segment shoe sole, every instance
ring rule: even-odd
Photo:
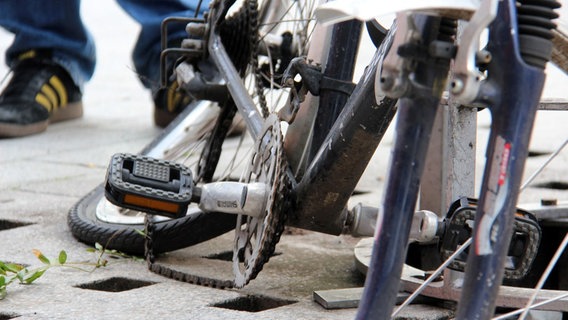
[[[83,113],[83,107],[82,102],[77,102],[73,103],[69,103],[66,107],[57,109],[50,117],[49,120],[50,123],[55,123],[63,121],[70,120],[82,117]]]
[[[71,103],[66,106],[55,111],[48,120],[38,122],[26,125],[12,124],[7,123],[5,124],[0,123],[0,138],[9,138],[20,137],[40,133],[46,130],[49,124],[78,118],[83,116],[83,107],[82,102],[77,102],[75,103]]]

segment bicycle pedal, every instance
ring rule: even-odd
[[[145,212],[151,214],[177,218],[185,216],[188,206],[192,199],[193,187],[192,173],[187,167],[173,162],[148,157],[129,154],[114,154],[111,159],[107,173],[105,185],[105,196],[112,203],[121,207]]]
[[[517,208],[515,215],[513,235],[509,247],[505,268],[504,281],[509,281],[522,282],[529,273],[538,252],[538,248],[540,244],[542,232],[535,216],[528,212]],[[447,216],[445,233],[441,240],[442,244],[440,250],[443,260],[445,260],[455,252],[460,244],[464,242],[473,235],[472,231],[477,204],[477,200],[469,198],[462,198],[455,202],[451,205]],[[459,271],[465,271],[468,250],[467,249],[450,264],[449,268]]]

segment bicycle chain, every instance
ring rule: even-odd
[[[271,114],[267,119],[262,133],[257,139],[255,144],[256,148],[249,167],[249,173],[246,182],[263,182],[270,186],[266,209],[261,216],[254,217],[238,215],[233,254],[233,268],[235,276],[235,286],[242,287],[255,278],[272,255],[283,231],[287,208],[284,201],[289,200],[290,183],[286,173],[287,169],[283,155],[282,138],[280,127],[280,120],[276,114]],[[240,260],[241,256],[244,259],[242,268]]]
[[[292,205],[292,181],[288,174],[287,167],[287,162],[281,157],[279,172],[281,173],[277,179],[278,189],[275,202],[276,206],[273,210],[271,222],[266,229],[267,237],[269,240],[263,242],[263,246],[259,253],[256,264],[246,278],[243,285],[230,280],[217,279],[189,273],[176,270],[161,264],[155,262],[154,246],[155,234],[155,225],[151,215],[147,214],[144,221],[144,228],[145,240],[144,245],[146,262],[150,271],[159,275],[179,281],[197,285],[220,289],[229,289],[246,285],[250,280],[255,279],[274,253],[276,245],[279,241],[284,230],[287,213],[290,209]]]
[[[236,107],[232,101],[228,101],[220,112],[210,136],[207,137],[207,141],[202,150],[197,167],[195,182],[211,182],[221,154],[223,142],[228,134],[237,110]]]
[[[227,20],[232,27],[224,28],[225,32],[230,32],[224,36],[234,41],[223,42],[229,54],[233,53],[232,59],[242,74],[245,67],[241,64],[245,58],[233,55],[236,53],[243,52],[241,43],[229,34],[246,34],[250,35],[249,40],[249,47],[252,53],[248,58],[256,78],[256,89],[259,99],[262,115],[266,118],[269,112],[263,92],[258,65],[258,13],[256,0],[248,0],[237,13]],[[273,209],[273,216],[265,231],[266,239],[258,253],[257,262],[245,280],[245,284],[256,277],[273,254],[276,246],[284,229],[286,217],[286,213],[291,206],[291,180],[287,174],[287,162],[279,157],[279,175],[274,182],[278,187],[275,201],[276,205]],[[179,271],[155,262],[154,246],[155,234],[155,226],[151,215],[145,215],[145,255],[148,268],[151,272],[179,281],[220,289],[227,289],[236,287],[235,281],[217,279]],[[219,139],[223,140],[232,122],[226,119],[232,119],[233,112],[227,112],[227,117],[219,117],[218,122],[219,129],[217,134],[210,139],[208,145]],[[218,157],[221,151],[220,143],[208,149],[208,157]],[[204,170],[211,170],[210,166],[217,165],[207,159]],[[212,1],[211,7],[215,6],[218,1]],[[277,146],[281,153],[282,146]],[[243,33],[243,29],[249,30]]]
[[[146,214],[144,222],[145,230],[145,256],[148,267],[150,271],[165,277],[179,281],[197,285],[205,286],[220,289],[229,289],[234,287],[234,281],[217,279],[188,273],[176,270],[155,262],[155,258],[153,244],[155,237],[154,233],[155,229],[155,225],[152,218],[152,215]]]

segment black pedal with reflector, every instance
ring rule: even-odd
[[[540,226],[535,216],[530,212],[517,208],[515,212],[515,219],[513,225],[513,233],[506,259],[504,278],[504,284],[510,284],[514,283],[517,286],[522,286],[529,281],[531,268],[536,258],[541,241],[542,233]],[[472,237],[474,232],[473,228],[477,205],[477,199],[463,197],[457,200],[451,205],[445,221],[445,231],[441,238],[441,242],[440,251],[443,261],[449,258],[468,238]],[[468,249],[467,249],[448,266],[452,269],[463,272],[465,271]]]
[[[122,153],[113,155],[107,173],[105,187],[105,196],[112,203],[121,207],[146,212],[151,214],[177,218],[185,216],[188,206],[192,199],[193,185],[192,173],[187,167],[169,161],[136,155]]]

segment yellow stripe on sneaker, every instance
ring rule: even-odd
[[[173,82],[169,88],[168,87],[166,105],[168,111],[170,112],[174,112],[175,106],[175,97],[178,85],[177,82]]]
[[[58,77],[54,75],[50,78],[49,83],[55,90],[56,91],[59,98],[59,106],[66,106],[68,102],[68,96],[65,87],[62,82]]]
[[[174,95],[174,99],[172,103],[172,107],[170,111],[173,112],[175,112],[175,108],[181,101],[183,97],[181,93],[177,92]]]
[[[49,101],[51,106],[52,106],[52,109],[57,109],[58,105],[58,100],[57,94],[52,88],[49,84],[44,84],[41,88],[39,93],[37,95],[41,94],[46,97]]]
[[[20,61],[27,59],[33,58],[36,57],[37,53],[35,50],[30,50],[25,52],[24,52],[19,55],[18,55],[17,59]]]
[[[49,80],[49,81],[42,86],[36,96],[35,101],[47,109],[50,113],[54,111],[58,108],[62,106],[66,106],[68,102],[68,96],[65,88],[61,80],[54,74]]]
[[[51,112],[53,108],[50,101],[45,95],[40,92],[40,93],[37,94],[35,98],[35,101],[44,107],[49,111],[47,112]]]

